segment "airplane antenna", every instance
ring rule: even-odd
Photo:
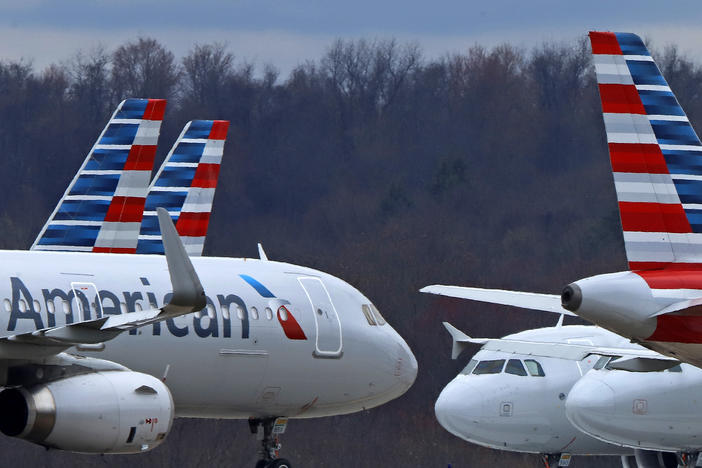
[[[263,248],[261,243],[257,243],[258,247],[259,256],[260,260],[264,261],[268,261],[268,258]]]

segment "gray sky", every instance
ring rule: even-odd
[[[702,3],[698,0],[651,1],[611,0],[570,1],[566,0],[490,0],[486,1],[460,0],[357,0],[349,2],[330,0],[201,0],[0,0],[0,59],[31,59],[38,68],[68,59],[80,49],[87,51],[102,44],[109,50],[140,35],[155,37],[178,56],[185,55],[194,43],[225,42],[237,58],[251,61],[257,65],[273,64],[285,75],[297,64],[320,57],[335,38],[391,38],[418,43],[428,58],[463,50],[477,43],[490,46],[505,42],[528,48],[546,41],[571,41],[592,29],[634,32],[653,41],[659,47],[674,43],[695,59],[702,60]]]

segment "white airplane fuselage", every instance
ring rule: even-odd
[[[403,394],[414,382],[418,365],[406,342],[388,325],[370,325],[361,307],[372,304],[363,294],[342,280],[316,270],[280,262],[245,259],[202,257],[191,259],[207,295],[208,307],[201,313],[190,314],[125,333],[101,345],[79,349],[77,353],[117,362],[131,369],[165,379],[175,402],[176,417],[238,418],[281,416],[305,418],[349,413],[380,405]],[[172,289],[165,257],[156,255],[141,255],[6,251],[0,251],[0,299],[3,303],[0,324],[2,337],[72,322],[103,314],[115,314],[161,306]]]
[[[697,452],[702,450],[702,402],[699,397],[702,386],[702,370],[690,365],[682,364],[679,372],[670,371],[642,373],[603,369],[591,371],[575,384],[566,402],[566,413],[570,421],[581,430],[601,440],[634,448],[675,452]]]
[[[591,455],[622,455],[631,454],[631,450],[606,443],[582,433],[566,419],[565,406],[566,399],[574,384],[594,365],[598,358],[592,355],[580,362],[554,358],[545,358],[494,351],[481,350],[472,358],[477,361],[505,360],[516,359],[523,363],[527,360],[535,360],[542,366],[544,376],[508,374],[505,367],[500,373],[478,375],[471,373],[467,375],[460,374],[443,389],[435,405],[436,416],[442,426],[451,433],[469,442],[495,449],[531,453],[564,453]],[[561,327],[528,330],[508,336],[504,339],[601,345],[605,346],[621,345],[625,340],[618,336],[600,328],[589,326],[565,326]]]

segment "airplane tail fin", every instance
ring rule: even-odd
[[[136,241],[143,214],[145,199],[153,165],[160,128],[165,111],[166,101],[161,99],[127,99],[121,102],[86,158],[47,222],[32,245],[31,250],[114,252],[132,253],[136,251]]]
[[[631,270],[659,269],[671,264],[702,264],[702,144],[677,100],[641,39],[632,33],[589,32],[590,37],[610,155],[629,266]]]
[[[202,254],[219,173],[223,150],[229,125],[228,121],[196,120],[187,123],[165,160],[149,188],[137,249],[137,253],[163,254],[164,250],[156,212],[156,207],[164,207],[170,214],[189,255],[198,257]]]

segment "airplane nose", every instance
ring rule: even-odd
[[[477,429],[480,424],[483,417],[483,397],[480,391],[474,386],[462,381],[464,378],[459,376],[447,385],[440,394],[435,404],[435,414],[438,421],[446,430],[460,438],[467,439],[471,432],[471,429]]]
[[[405,390],[409,389],[412,386],[416,379],[418,371],[418,363],[410,348],[404,340],[400,338],[397,355],[395,374],[400,382],[405,386]]]
[[[576,383],[571,390],[567,398],[565,407],[568,420],[579,429],[587,433],[594,434],[601,433],[600,429],[606,428],[609,424],[609,419],[614,415],[615,407],[615,395],[613,389],[605,383],[591,377],[585,377]]]

